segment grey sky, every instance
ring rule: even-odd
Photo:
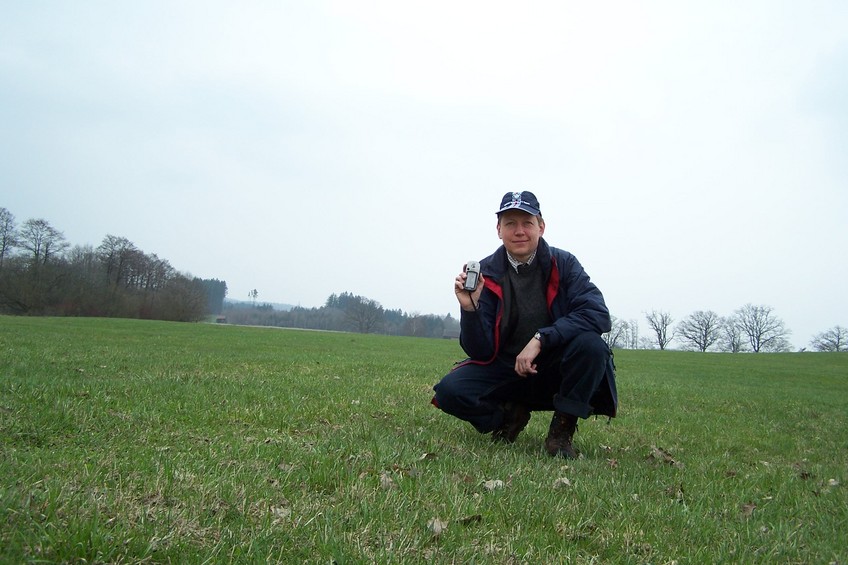
[[[334,292],[352,291],[408,312],[458,314],[451,283],[465,260],[487,256],[497,245],[494,211],[505,191],[532,190],[541,202],[550,243],[574,252],[604,293],[613,315],[644,324],[643,311],[666,310],[678,321],[697,309],[727,315],[747,303],[770,305],[786,323],[795,347],[806,346],[813,334],[848,322],[845,293],[848,201],[848,2],[838,1],[755,2],[429,2],[2,2],[0,8],[0,203],[20,221],[44,217],[72,243],[98,245],[106,234],[122,236],[191,275],[227,280],[231,298],[242,299],[255,287],[261,300],[319,307]]]

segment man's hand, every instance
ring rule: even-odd
[[[532,337],[529,342],[516,358],[515,367],[515,372],[522,377],[528,377],[537,373],[536,365],[534,361],[541,352],[542,347],[540,341]]]
[[[463,271],[455,278],[455,294],[462,309],[468,311],[476,311],[483,288],[484,279],[481,273],[479,277],[477,288],[470,293],[464,289],[465,282],[467,278],[467,274]]]

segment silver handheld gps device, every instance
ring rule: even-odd
[[[480,264],[476,261],[469,261],[466,266],[466,273],[467,277],[463,288],[468,291],[475,291],[478,285],[480,272]]]

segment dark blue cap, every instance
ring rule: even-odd
[[[502,213],[514,209],[519,209],[532,215],[537,216],[541,214],[539,202],[533,193],[526,191],[521,192],[510,192],[505,194],[502,200],[500,208],[496,214],[500,215]]]

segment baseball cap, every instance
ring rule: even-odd
[[[498,214],[513,209],[519,209],[532,215],[537,216],[541,214],[539,202],[533,193],[528,191],[521,192],[510,192],[505,194],[502,199],[500,209],[495,213]]]

